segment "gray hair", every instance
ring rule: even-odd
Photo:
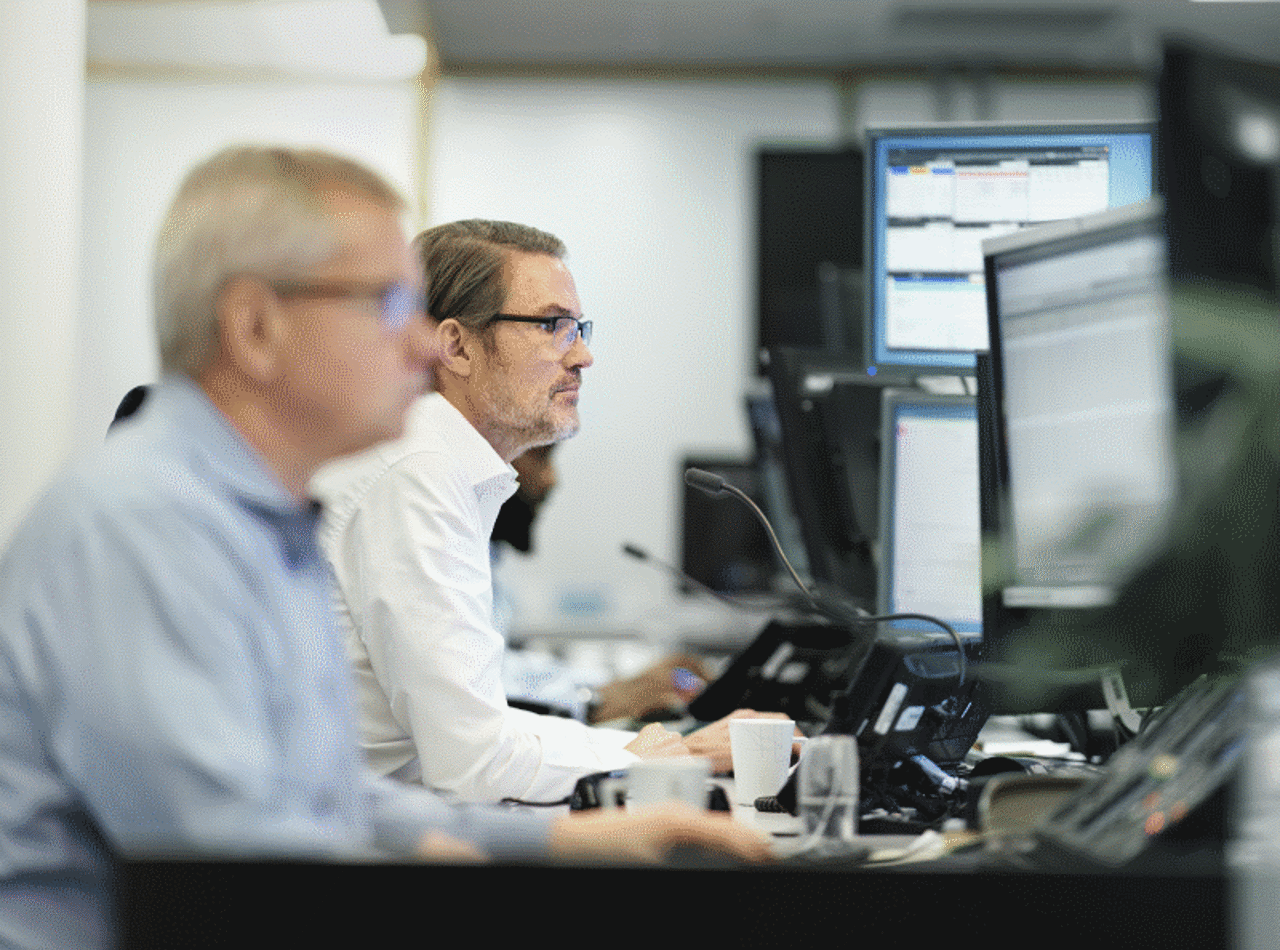
[[[546,232],[524,225],[508,222],[471,219],[436,226],[421,233],[413,242],[427,287],[427,310],[437,322],[452,318],[472,331],[482,331],[502,308],[507,294],[504,266],[511,252],[544,254],[563,259],[567,250],[560,239]]]
[[[217,355],[219,331],[215,309],[218,295],[230,279],[245,274],[277,279],[304,276],[307,270],[332,258],[339,251],[339,233],[324,207],[323,196],[334,187],[365,195],[399,214],[406,206],[401,194],[376,172],[348,158],[320,150],[269,146],[238,146],[221,151],[192,170],[180,188],[161,229],[157,244],[153,289],[156,326],[162,370],[197,377]]]

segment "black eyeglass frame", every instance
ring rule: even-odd
[[[569,337],[568,342],[561,344],[567,351],[580,337],[585,345],[589,345],[592,333],[593,322],[589,320],[584,320],[564,314],[539,316],[520,315],[499,313],[492,316],[489,322],[513,322],[537,324],[551,324],[551,331],[554,338],[558,331],[558,325],[562,321],[572,322],[575,326],[575,332]]]
[[[377,300],[379,307],[379,322],[388,332],[397,333],[404,329],[416,315],[427,312],[424,292],[399,281],[381,282],[336,279],[332,280],[289,280],[267,281],[274,293],[281,297],[311,299],[360,299]]]

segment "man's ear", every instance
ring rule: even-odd
[[[453,318],[448,318],[440,322],[437,332],[439,337],[441,357],[439,367],[460,377],[469,377],[472,372],[473,349],[480,344],[474,335]]]
[[[279,371],[281,347],[285,337],[286,328],[277,297],[261,279],[241,275],[229,281],[218,295],[215,307],[224,354],[242,373],[260,382],[270,382]]]

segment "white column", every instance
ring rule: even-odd
[[[38,490],[69,454],[73,432],[79,269],[86,0],[4,0],[0,5],[0,216],[4,236],[0,243],[0,544],[4,543]]]

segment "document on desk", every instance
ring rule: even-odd
[[[985,740],[980,743],[980,751],[987,756],[1017,756],[1048,759],[1074,759],[1083,760],[1084,756],[1072,750],[1070,744],[1048,740],[1023,739]]]
[[[798,834],[772,835],[772,852],[777,859],[784,861],[798,860],[808,857],[816,859],[856,859],[860,864],[873,865],[895,864],[937,859],[947,853],[951,845],[945,836],[931,829],[920,834],[854,836],[850,841],[811,840],[802,831]]]
[[[734,809],[734,818],[770,835],[773,855],[780,860],[796,859],[808,854],[818,858],[838,858],[843,851],[850,857],[862,851],[861,860],[869,865],[933,859],[947,852],[948,843],[939,832],[927,831],[922,834],[894,834],[856,835],[850,842],[830,842],[823,839],[812,840],[806,833],[801,819],[788,813],[762,812],[743,806]]]

